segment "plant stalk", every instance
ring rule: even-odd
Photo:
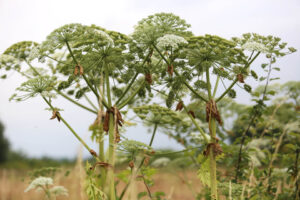
[[[84,141],[75,131],[65,120],[59,113],[60,120],[67,126],[67,127],[80,142],[90,153],[92,149],[87,145]],[[44,97],[42,97],[44,100],[49,106],[52,110],[56,110],[55,109],[48,100]],[[98,159],[96,156],[95,158],[98,160]]]
[[[216,170],[217,166],[216,165],[216,161],[214,153],[213,146],[211,146],[210,149],[210,155],[209,153],[210,161],[210,169],[211,187],[211,200],[217,200],[218,198],[217,185]],[[211,143],[215,143],[216,133],[216,119],[212,118],[210,118],[209,126],[211,139]]]
[[[115,136],[114,118],[113,113],[110,112],[109,115],[109,151],[109,157],[108,161],[111,167],[108,168],[107,178],[109,189],[108,195],[110,200],[116,200],[115,191],[114,174],[115,154]],[[109,74],[108,66],[109,65],[105,64],[105,73],[106,91],[108,103],[108,107],[111,108],[112,106],[111,93],[110,89]]]

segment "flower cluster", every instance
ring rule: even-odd
[[[49,186],[52,185],[53,185],[53,179],[48,177],[44,177],[40,176],[32,181],[28,187],[23,191],[26,192],[27,192],[33,189],[36,189],[36,191],[46,191],[44,192],[52,196],[53,194],[55,197],[58,196],[63,195],[68,196],[68,190],[62,186],[53,186],[53,187],[49,189]]]
[[[46,91],[47,92],[51,91],[53,88],[54,83],[55,85],[55,78],[53,78],[48,76],[45,76],[41,77],[33,78],[21,84],[21,86],[15,89],[25,94],[20,95],[14,94],[10,99],[10,100],[14,99],[18,101],[22,101],[36,96],[39,94],[41,94]]]
[[[249,41],[242,45],[242,49],[243,49],[251,51],[255,51],[264,53],[268,53],[269,52],[267,47],[264,44],[253,41]]]
[[[104,38],[108,43],[109,45],[113,45],[114,44],[113,40],[106,32],[96,29],[95,28],[95,33],[100,35],[100,37]]]
[[[50,193],[56,196],[63,195],[68,196],[68,190],[62,186],[54,186],[54,187],[50,189]]]
[[[175,35],[171,34],[168,34],[164,35],[164,36],[157,39],[157,46],[160,48],[166,48],[170,47],[174,50],[177,49],[179,44],[187,44],[188,42],[182,37]]]
[[[44,97],[47,98],[56,98],[57,97],[56,94],[52,93],[48,91],[44,91],[40,94]]]
[[[192,132],[190,135],[192,138],[193,139],[196,141],[200,141],[199,142],[204,140],[203,136],[202,135],[198,133]],[[205,135],[208,140],[210,140],[210,135],[206,134]]]
[[[30,61],[34,60],[34,59],[39,57],[40,56],[40,52],[38,47],[34,47],[34,49],[33,47],[29,54],[28,60]]]
[[[27,192],[33,189],[36,189],[40,187],[46,186],[53,185],[53,180],[52,178],[44,177],[39,177],[35,179],[30,183],[30,184],[25,190],[24,192]]]
[[[5,65],[9,63],[13,64],[17,64],[18,62],[18,60],[13,57],[14,56],[3,54],[1,54],[0,57],[0,66]]]
[[[168,164],[171,160],[169,158],[165,157],[163,157],[156,159],[151,165],[154,167],[165,167],[167,164],[168,166]]]

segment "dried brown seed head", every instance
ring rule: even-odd
[[[135,162],[131,161],[129,162],[129,166],[131,169],[134,168],[134,163]]]
[[[145,165],[143,166],[148,166],[150,158],[149,156],[146,156],[143,163]]]
[[[145,76],[145,80],[151,85],[153,81],[152,79],[152,75],[150,73],[146,73]]]
[[[173,65],[169,65],[167,70],[170,76],[173,76],[174,69]]]
[[[97,157],[97,153],[93,150],[92,149],[89,151],[92,156]]]
[[[244,83],[244,78],[242,74],[237,74],[237,78],[240,83]]]
[[[60,114],[57,110],[53,110],[52,115],[53,116],[49,119],[52,120],[56,118],[57,118],[57,119],[60,123],[61,117],[60,119]]]
[[[213,152],[214,157],[218,156],[218,155],[222,154],[223,151],[221,147],[218,143],[210,143],[208,144],[207,144],[206,148],[203,153],[204,156],[208,157],[211,151]]]
[[[206,103],[206,121],[209,122],[211,118],[211,117],[216,119],[221,126],[222,124],[222,122],[220,114],[217,108],[217,106],[214,100],[211,100]]]
[[[110,131],[109,130],[109,111],[107,111],[105,115],[105,116],[103,124],[103,130],[106,132]]]
[[[74,69],[74,74],[75,76],[79,74],[82,75],[83,75],[83,67],[80,65],[76,65]]]
[[[183,108],[183,101],[181,101],[177,104],[176,109],[176,111],[181,111]]]
[[[194,118],[196,118],[195,115],[194,111],[190,110],[189,109],[188,114],[189,114]]]

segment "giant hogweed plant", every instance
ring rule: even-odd
[[[35,42],[27,41],[17,43],[8,48],[0,57],[1,71],[1,78],[7,78],[7,72],[12,70],[29,79],[16,89],[18,93],[13,95],[11,99],[21,101],[38,96],[43,100],[52,112],[52,119],[56,119],[66,125],[70,131],[77,139],[91,154],[94,158],[94,164],[86,168],[93,171],[96,167],[100,167],[100,179],[95,181],[96,177],[88,171],[88,194],[91,199],[117,199],[115,185],[115,173],[116,151],[127,151],[131,157],[132,177],[143,170],[142,165],[149,156],[145,151],[151,147],[158,126],[167,126],[177,126],[181,123],[184,132],[188,130],[187,122],[179,122],[180,118],[169,109],[177,102],[176,111],[185,110],[181,115],[187,116],[190,121],[202,137],[201,143],[203,156],[198,161],[201,165],[199,172],[200,179],[211,188],[211,199],[218,199],[216,159],[222,154],[221,142],[218,138],[216,132],[218,126],[222,126],[223,122],[218,106],[226,95],[235,97],[236,93],[233,87],[241,84],[246,91],[251,92],[251,86],[245,83],[247,77],[258,78],[252,65],[259,55],[264,54],[270,59],[270,63],[274,63],[276,57],[282,57],[296,50],[292,48],[286,48],[286,43],[281,43],[280,39],[272,36],[264,37],[257,34],[246,34],[241,38],[235,38],[228,40],[213,35],[195,36],[189,29],[190,25],[174,14],[160,13],[148,17],[139,21],[133,33],[127,36],[117,32],[109,31],[95,25],[68,24],[55,30],[47,36],[46,40],[39,44]],[[55,96],[58,95],[79,107],[95,115],[95,120],[90,127],[92,138],[98,142],[99,146],[98,154],[88,146],[62,115],[62,109],[55,106]],[[153,115],[150,121],[154,129],[149,145],[143,145],[137,142],[124,140],[119,146],[122,136],[123,127],[127,125],[122,116],[127,112],[123,109],[132,107],[139,117],[143,120],[147,118],[143,113],[150,109]],[[190,110],[187,105],[193,98],[204,103],[198,109],[206,112],[207,128],[201,127],[194,110]],[[157,102],[158,98],[152,98],[154,93],[161,94],[168,108],[144,105],[150,103]],[[136,167],[137,157],[141,155],[138,150],[133,152],[132,147],[138,147],[143,149],[142,159]],[[105,155],[104,142],[106,133],[108,136],[108,153]],[[122,199],[129,182],[119,198]],[[38,62],[43,63],[42,67],[38,67]],[[80,99],[86,99],[87,105]],[[152,197],[148,187],[148,196]],[[208,169],[203,171],[203,165]],[[184,144],[184,139],[179,141]]]

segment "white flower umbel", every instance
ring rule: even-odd
[[[27,192],[33,189],[34,189],[45,186],[52,185],[53,185],[53,179],[48,177],[39,177],[35,179],[30,183],[30,184],[25,190],[24,192]]]
[[[40,52],[39,47],[36,47],[32,48],[32,49],[29,54],[28,60],[30,61],[34,60],[34,59],[39,57],[40,56]]]
[[[175,35],[171,34],[168,34],[164,35],[164,36],[157,39],[157,44],[158,48],[162,48],[163,49],[171,47],[173,50],[177,49],[179,44],[187,44],[188,42],[182,37]]]
[[[108,40],[106,41],[110,44],[108,45],[113,45],[114,44],[113,40],[106,32],[99,30],[95,30],[95,33],[98,34],[106,40]]]
[[[68,196],[68,191],[65,187],[61,186],[54,186],[54,187],[50,189],[50,193],[56,196],[60,196],[63,195]]]
[[[151,164],[153,167],[165,167],[171,160],[169,158],[165,157],[162,157],[157,159]]]
[[[241,48],[249,51],[255,51],[263,53],[268,53],[268,49],[264,44],[253,41],[249,41],[247,42],[244,44],[243,44]]]
[[[3,64],[9,63],[13,64],[17,64],[18,62],[18,60],[14,57],[10,55],[2,54],[0,54],[0,65]]]
[[[44,91],[40,94],[44,97],[47,98],[57,98],[56,94],[52,93],[48,91]]]
[[[192,132],[191,134],[190,132],[190,136],[196,141],[199,142],[204,140],[203,136],[199,133]],[[206,138],[209,140],[212,139],[209,137],[211,136],[205,133]]]

